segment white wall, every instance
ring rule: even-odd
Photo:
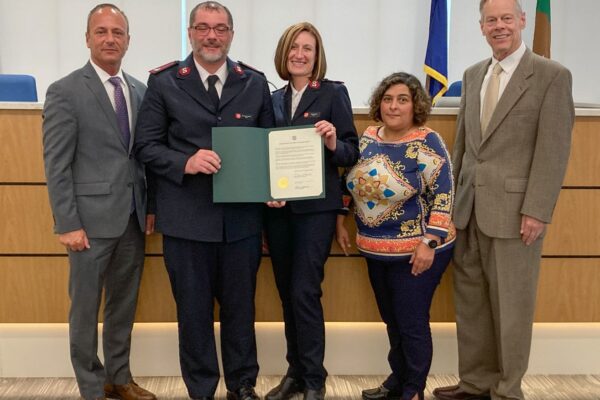
[[[424,80],[423,63],[427,42],[430,0],[221,0],[232,10],[235,26],[235,36],[230,55],[235,60],[241,60],[264,71],[271,82],[278,86],[283,85],[273,66],[273,53],[280,34],[290,24],[304,20],[314,23],[323,35],[329,65],[327,77],[347,83],[354,107],[365,106],[372,89],[383,76],[394,71],[404,70],[415,74]],[[27,73],[37,77],[39,98],[43,100],[46,89],[50,83],[85,63],[89,55],[84,36],[87,13],[100,0],[0,0],[0,73]],[[600,51],[591,34],[597,22],[594,17],[600,14],[600,2],[596,0],[556,1],[552,2],[552,57],[571,69],[574,77],[574,96],[576,102],[600,103],[600,88],[595,71],[600,63]],[[124,62],[124,69],[145,81],[149,69],[181,57],[181,13],[179,0],[113,0],[130,16],[131,45]],[[479,29],[478,1],[474,0],[452,0],[449,57],[449,81],[460,80],[466,67],[490,55],[490,51]],[[532,44],[536,0],[522,0],[528,21],[524,36],[525,44]],[[188,15],[197,0],[187,0],[186,21]]]

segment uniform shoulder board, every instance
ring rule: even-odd
[[[150,74],[156,74],[165,70],[175,65],[179,64],[179,61],[176,60],[165,64],[161,66],[154,68],[149,71]]]
[[[245,63],[238,60],[237,63],[237,64],[245,69],[248,69],[260,74],[264,76],[265,75],[264,72],[261,71]]]

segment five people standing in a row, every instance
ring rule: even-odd
[[[343,205],[338,167],[348,168],[344,187],[354,197],[358,249],[367,259],[370,280],[390,342],[389,361],[392,373],[379,388],[363,390],[363,399],[422,400],[432,356],[429,310],[434,292],[454,251],[454,274],[459,350],[459,385],[434,390],[437,399],[523,399],[520,383],[526,371],[543,230],[550,220],[565,170],[573,121],[570,73],[563,66],[532,54],[520,39],[526,20],[518,0],[480,0],[481,27],[494,56],[466,70],[452,161],[439,134],[424,126],[432,103],[416,77],[402,72],[385,77],[371,96],[370,116],[384,125],[367,129],[358,143],[348,92],[342,83],[325,79],[327,64],[321,36],[312,23],[298,23],[284,30],[275,53],[275,68],[287,85],[271,94],[263,74],[227,57],[234,34],[233,16],[225,6],[213,1],[199,3],[190,14],[188,36],[193,50],[187,59],[152,69],[147,88],[120,69],[130,39],[127,16],[113,4],[99,4],[89,14],[86,38],[91,60],[82,68],[49,86],[44,109],[44,160],[56,232],[69,253],[70,339],[71,357],[81,395],[86,399],[106,398],[152,400],[157,397],[134,383],[129,367],[130,340],[144,256],[144,231],[149,235],[155,228],[163,234],[164,257],[178,311],[180,369],[191,399],[213,399],[220,376],[214,334],[214,300],[220,305],[222,363],[228,400],[255,400],[258,368],[254,327],[256,276],[260,261],[263,224],[284,314],[288,369],[281,382],[266,395],[266,400],[285,400],[300,392],[306,400],[325,398],[325,332],[321,295],[324,267],[337,226],[340,245],[345,249],[351,242],[338,214]],[[212,202],[212,176],[221,168],[220,156],[211,149],[211,128],[220,126],[279,127],[312,124],[323,138],[325,159],[325,198],[261,204]],[[97,356],[98,311],[103,290],[105,295],[103,342],[104,365]]]

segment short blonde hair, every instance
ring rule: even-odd
[[[283,33],[279,40],[275,53],[274,61],[276,70],[281,79],[289,81],[291,76],[287,67],[287,60],[292,46],[298,35],[302,32],[309,32],[315,37],[316,43],[316,55],[315,64],[310,79],[313,80],[320,80],[325,77],[327,66],[325,54],[321,36],[315,26],[308,22],[301,22],[288,27]]]

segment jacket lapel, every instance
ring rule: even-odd
[[[220,110],[224,107],[234,98],[240,93],[242,93],[242,88],[245,84],[248,77],[242,68],[237,64],[232,61],[228,58],[227,61],[228,74],[225,82],[223,88],[220,99],[219,106]]]
[[[320,82],[316,81],[311,81],[308,85],[302,96],[297,108],[292,118],[292,123],[302,116],[314,102],[318,98],[320,90]]]
[[[137,120],[137,115],[140,104],[142,99],[138,97],[138,91],[130,76],[124,72],[123,73],[124,77],[129,89],[129,97],[131,113],[132,113],[131,120],[131,126],[130,130],[131,134],[131,139],[129,144],[128,151],[131,151],[135,136],[135,128]]]
[[[177,83],[179,87],[197,102],[205,108],[214,113],[217,111],[209,97],[207,91],[202,82],[198,71],[193,60],[193,55],[190,54],[181,64],[180,62],[177,77]]]
[[[501,97],[498,102],[490,121],[487,132],[481,143],[483,144],[488,140],[515,105],[524,93],[529,87],[527,80],[533,73],[533,66],[531,52],[528,48],[516,68]]]
[[[282,100],[279,104],[281,114],[285,117],[286,125],[290,127],[292,119],[291,112],[291,104],[292,90],[290,84],[288,84],[285,89],[282,93]]]
[[[92,65],[88,62],[83,69],[83,74],[86,79],[85,83],[86,85],[94,95],[101,109],[110,123],[116,136],[126,149],[129,147],[124,142],[118,124],[116,115],[105,88]]]
[[[467,88],[468,91],[467,96],[468,99],[472,99],[472,109],[471,107],[469,126],[474,128],[473,129],[474,134],[469,137],[471,146],[475,149],[479,148],[482,142],[481,121],[481,98],[480,94],[482,89],[483,81],[491,60],[482,64],[480,68],[474,73],[473,80],[474,84]]]

